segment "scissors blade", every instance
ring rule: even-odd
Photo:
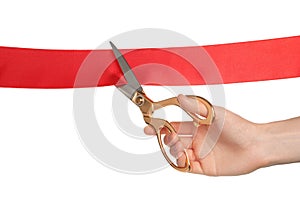
[[[143,90],[140,84],[136,78],[128,63],[127,62],[124,57],[114,44],[110,41],[110,44],[112,48],[114,54],[117,60],[122,71],[127,82],[128,83],[124,85],[116,86],[116,87],[129,98],[132,99],[132,98],[136,91],[142,92]]]

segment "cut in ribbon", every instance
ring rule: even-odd
[[[189,84],[194,85],[208,84],[197,74],[194,67],[190,63],[183,59],[170,53],[170,49],[187,54],[192,54],[199,49],[204,49],[217,67],[222,79],[222,83],[229,83],[246,82],[290,78],[296,77],[300,76],[300,36],[293,37],[225,44],[196,47],[185,47],[165,48],[159,49],[153,48],[149,48],[133,50],[123,50],[125,57],[133,67],[143,64],[150,63],[157,63],[165,65],[172,68],[180,73],[187,79]],[[6,47],[0,47],[0,87],[33,88],[62,88],[87,87],[115,85],[122,75],[111,50],[53,50]],[[102,60],[109,60],[113,61],[104,69],[99,69],[104,71],[96,85],[87,83],[80,85],[75,84],[77,74],[81,67],[88,57],[94,51],[98,57],[98,63]],[[186,85],[181,81],[171,76],[165,75],[159,68],[155,67],[155,73],[161,75],[155,79],[156,83],[149,83],[149,73],[139,74],[138,78],[141,84],[176,85]],[[211,82],[209,83],[216,84],[221,82]]]

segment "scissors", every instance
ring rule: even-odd
[[[186,150],[184,148],[185,160],[185,165],[182,167],[176,165],[171,159],[163,146],[161,133],[160,132],[162,128],[166,129],[168,133],[176,133],[175,128],[167,121],[163,119],[157,118],[153,118],[152,115],[154,111],[167,106],[173,105],[181,107],[176,97],[166,99],[158,102],[154,102],[148,97],[146,95],[144,91],[124,57],[114,44],[110,42],[111,47],[119,65],[128,84],[116,85],[117,89],[119,90],[137,106],[139,107],[141,112],[142,112],[145,123],[152,126],[156,133],[159,145],[162,152],[165,158],[170,165],[177,170],[184,172],[188,172],[191,171],[190,161]],[[197,125],[211,125],[214,119],[215,113],[212,105],[205,99],[198,96],[190,95],[188,96],[197,100],[202,103],[206,107],[207,111],[207,116],[204,118],[200,118],[195,114],[187,111],[183,109],[193,120]]]

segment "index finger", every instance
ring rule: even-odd
[[[202,116],[206,116],[208,112],[207,109],[203,103],[194,98],[188,97],[184,95],[180,94],[177,98],[180,105],[183,109],[191,113],[196,113]]]

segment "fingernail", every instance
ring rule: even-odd
[[[187,98],[185,95],[181,94],[179,94],[177,98],[178,98],[179,103],[183,101]]]

